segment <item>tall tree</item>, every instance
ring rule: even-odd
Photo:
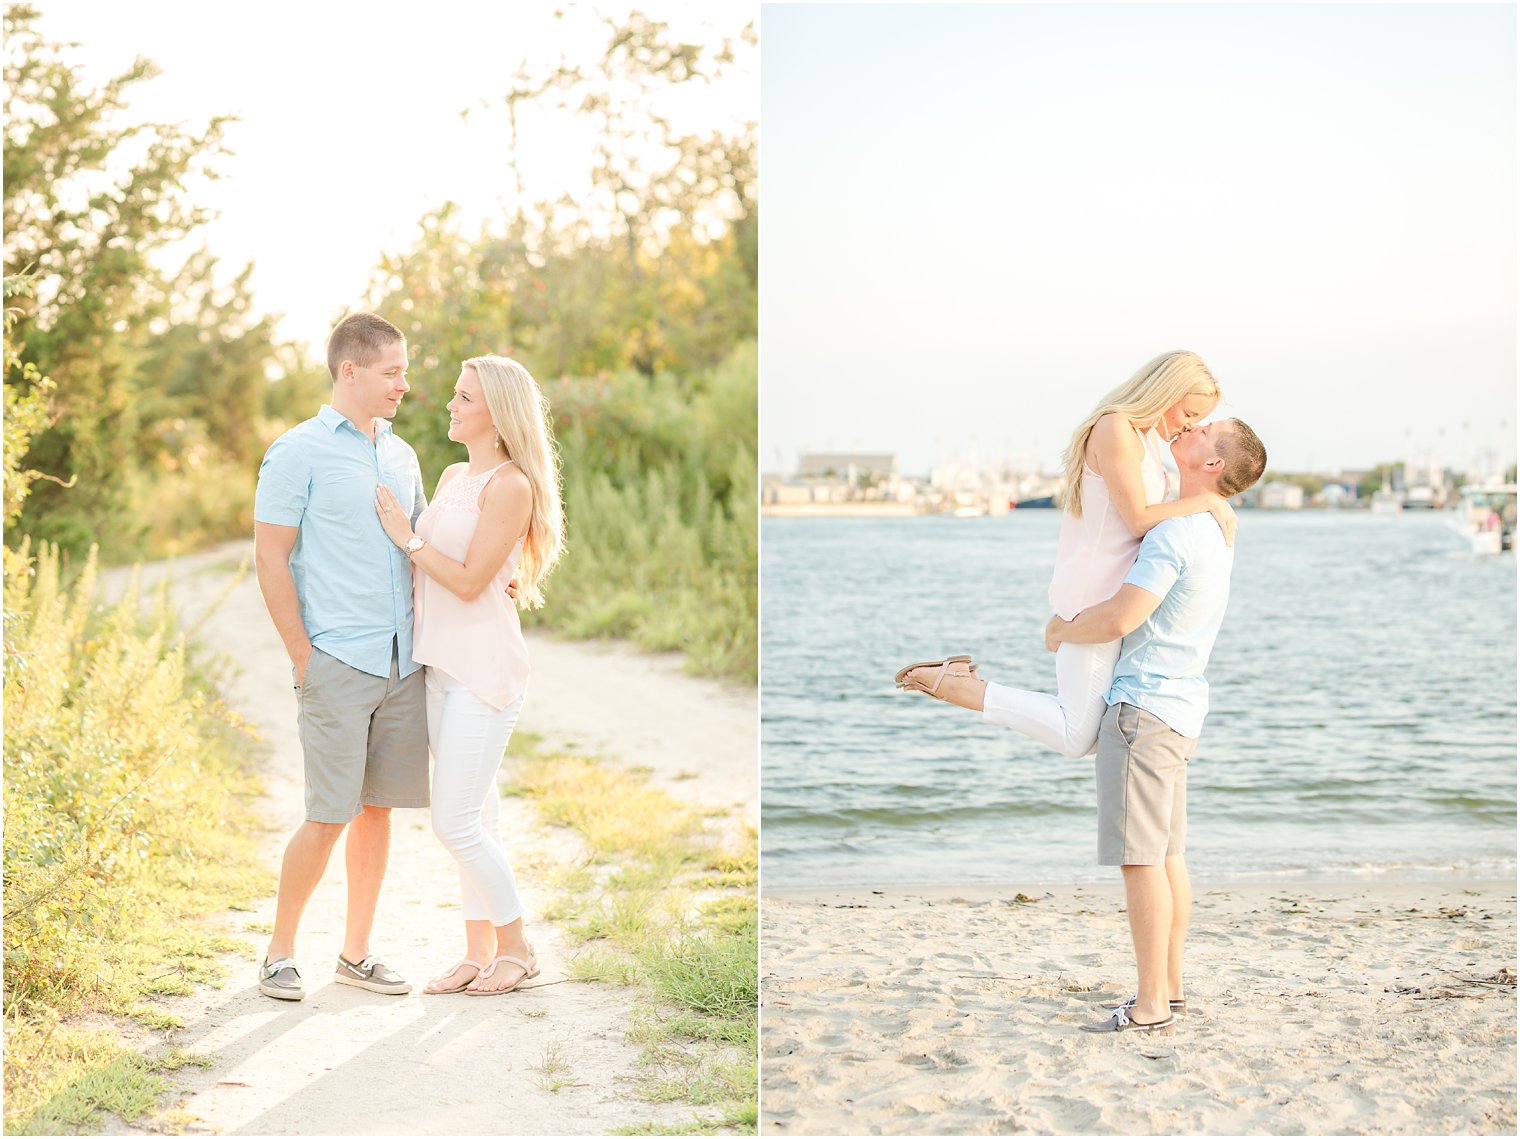
[[[606,46],[593,62],[518,68],[502,98],[505,148],[516,191],[503,214],[473,235],[461,232],[457,209],[449,204],[425,217],[411,249],[381,258],[368,303],[404,328],[419,376],[408,402],[408,437],[417,446],[425,468],[436,469],[451,452],[440,425],[458,361],[487,350],[515,355],[542,377],[608,375],[631,369],[650,377],[665,371],[688,383],[712,371],[757,330],[757,231],[755,123],[697,131],[679,128],[669,102],[699,85],[735,82],[742,51],[756,46],[752,24],[713,45],[684,44],[664,24],[636,12],[625,21],[605,19]],[[587,124],[595,141],[588,158],[588,194],[530,201],[523,134],[555,111]]]
[[[86,544],[122,505],[123,472],[131,468],[142,418],[133,392],[154,316],[166,316],[166,288],[153,260],[158,251],[190,234],[207,216],[188,191],[198,177],[214,176],[209,162],[222,152],[223,118],[212,119],[200,133],[166,123],[121,123],[131,87],[158,74],[154,65],[142,58],[97,89],[89,87],[60,44],[48,42],[37,28],[37,9],[20,3],[5,9],[4,227],[6,276],[28,270],[36,284],[30,295],[15,298],[23,340],[17,369],[7,370],[6,385],[30,386],[29,363],[56,382],[53,423],[32,440],[32,463],[38,470],[78,480],[66,494],[55,483],[40,482],[24,507],[21,529],[77,547]]]
[[[139,444],[141,458],[159,457],[181,445],[188,421],[194,421],[197,434],[231,459],[248,464],[251,478],[268,439],[254,427],[266,410],[267,369],[276,354],[271,316],[255,314],[250,288],[251,264],[227,287],[216,282],[217,261],[204,249],[191,256],[168,284],[171,300],[167,319],[160,320],[142,354],[141,374],[155,379],[140,397],[139,413],[144,422]]]
[[[229,284],[219,285],[216,259],[203,247],[174,272],[161,271],[164,250],[193,234],[209,215],[194,199],[199,182],[214,175],[226,118],[214,118],[198,134],[170,124],[125,122],[132,88],[158,72],[143,58],[96,90],[84,82],[63,45],[47,42],[38,31],[36,9],[14,4],[6,8],[5,194],[7,305],[16,336],[7,335],[6,404],[22,406],[44,372],[58,382],[48,420],[37,422],[28,463],[52,481],[39,483],[9,541],[29,532],[77,550],[96,540],[115,558],[170,539],[209,540],[243,531],[258,455],[288,417],[293,399],[305,410],[315,390],[309,368],[273,336],[273,318],[253,312],[249,266]],[[12,293],[12,274],[24,268],[27,290]],[[185,525],[162,501],[166,496],[182,505]]]
[[[12,306],[12,299],[25,296],[31,287],[30,278],[6,276],[3,283],[4,313],[3,369],[4,373],[4,485],[3,522],[8,527],[17,519],[34,483],[44,474],[26,466],[32,438],[45,428],[49,421],[48,401],[53,388],[52,382],[31,363],[23,363],[15,332],[20,309]]]

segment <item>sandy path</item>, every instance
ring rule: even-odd
[[[1514,883],[1301,883],[1198,888],[1188,946],[1188,1014],[1167,1034],[1089,1035],[1078,1030],[1109,1015],[1099,1004],[1133,992],[1133,963],[1120,888],[1099,886],[1010,889],[849,891],[765,894],[762,958],[762,1135],[857,1134],[1515,1134],[1515,989],[1497,976],[1516,962]]]
[[[186,1068],[174,1077],[196,1122],[188,1130],[232,1134],[584,1134],[644,1120],[675,1126],[692,1121],[690,1105],[644,1103],[631,1092],[638,1048],[624,1039],[632,999],[620,989],[559,982],[567,949],[555,927],[532,919],[534,893],[545,890],[534,861],[533,832],[529,807],[508,798],[502,823],[529,909],[529,929],[544,970],[532,989],[504,998],[420,995],[425,978],[458,958],[463,944],[453,861],[428,831],[425,811],[396,810],[391,861],[376,923],[374,947],[419,990],[396,999],[333,984],[330,969],[341,942],[345,893],[341,852],[337,852],[304,917],[297,951],[309,995],[301,1004],[276,1002],[258,994],[252,963],[231,957],[228,985],[167,1003],[187,1024],[174,1042],[216,1060],[209,1070]],[[557,743],[648,767],[676,794],[757,817],[757,700],[754,690],[682,675],[675,657],[649,657],[623,648],[555,642],[540,634],[528,637],[536,675],[519,725]],[[273,868],[302,813],[301,764],[288,662],[250,572],[198,631],[199,642],[227,664],[216,671],[229,703],[258,728],[270,747],[264,805],[272,828],[266,851]],[[174,564],[172,594],[185,624],[193,625],[252,548],[241,541]],[[253,911],[229,917],[261,956],[275,905],[271,896]],[[569,1086],[549,1092],[542,1069],[557,1053]],[[118,596],[127,574],[106,574],[104,593]],[[167,571],[157,564],[142,573],[145,587]]]

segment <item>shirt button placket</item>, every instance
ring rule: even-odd
[[[398,558],[404,555],[387,539],[390,554],[388,565],[392,582],[392,592],[393,626],[399,643],[402,620],[400,596],[401,591],[400,578],[398,571]],[[383,462],[381,456],[382,441],[384,437],[378,426],[373,453],[376,479],[380,482],[385,482]]]

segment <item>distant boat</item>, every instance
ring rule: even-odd
[[[1402,513],[1404,506],[1404,498],[1402,494],[1393,490],[1390,484],[1389,476],[1385,472],[1381,488],[1373,492],[1371,496],[1370,507],[1372,513]]]
[[[1047,509],[1056,507],[1056,502],[1054,496],[1045,496],[1023,500],[1020,500],[1013,504],[1016,509]]]
[[[1416,485],[1407,487],[1404,498],[1404,509],[1436,509],[1435,490],[1427,485]]]
[[[1451,521],[1454,528],[1466,539],[1475,554],[1497,554],[1506,549],[1513,549],[1516,514],[1517,484],[1490,484],[1481,486],[1464,486],[1460,491],[1461,501]]]

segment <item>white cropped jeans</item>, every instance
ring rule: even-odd
[[[1117,640],[1101,644],[1060,643],[1056,655],[1057,695],[1038,693],[988,682],[985,690],[983,715],[985,720],[1020,732],[1073,759],[1095,754],[1097,738],[1121,645]]]
[[[522,706],[523,696],[499,712],[472,695],[464,685],[437,668],[426,667],[428,739],[433,758],[431,822],[434,832],[459,865],[464,920],[485,920],[496,926],[507,925],[522,916],[523,908],[516,889],[514,876],[499,838],[500,798],[496,780],[504,751]]]

